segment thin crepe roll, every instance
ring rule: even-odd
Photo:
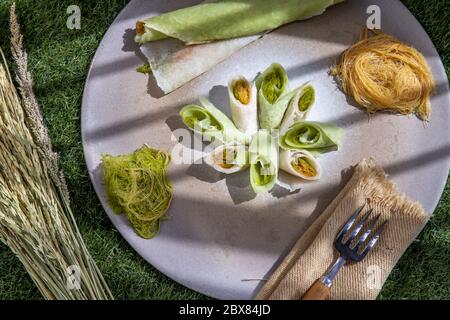
[[[313,106],[315,102],[315,90],[311,83],[309,82],[297,89],[295,95],[290,102],[283,119],[280,129],[282,133],[285,131],[296,122],[305,120]]]
[[[206,72],[218,63],[227,59],[237,51],[254,41],[258,39],[261,35],[249,36],[193,46],[186,46],[181,42],[175,39],[168,39],[146,43],[140,46],[140,50],[144,56],[146,56],[152,72],[152,76],[156,79],[158,86],[166,93],[172,92],[198,76]]]
[[[274,63],[266,69],[256,80],[256,86],[258,90],[259,122],[260,128],[265,129],[274,129],[279,128],[284,115],[287,108],[288,104],[295,92],[289,92],[288,85],[288,77],[284,68],[279,63]]]
[[[299,20],[304,20],[323,13],[329,7],[344,0],[285,0],[281,1],[267,0],[226,0],[214,1],[208,0],[194,6],[182,8],[151,17],[136,24],[136,34],[135,41],[139,43],[160,40],[168,37],[178,39],[187,44],[195,44],[239,37],[261,33],[274,29],[284,24]]]
[[[329,123],[311,122],[305,121],[296,123],[292,126],[283,134],[281,136],[279,140],[280,147],[286,150],[306,150],[315,155],[331,151],[336,151],[339,147],[344,133],[342,129],[333,124]]]
[[[245,133],[252,135],[258,130],[258,120],[257,97],[257,92],[255,84],[251,84],[244,76],[237,76],[229,81],[228,90],[231,112],[233,121],[238,129]]]
[[[279,165],[277,139],[273,137],[268,130],[259,130],[253,137],[252,141],[249,147],[250,171],[250,179],[251,185],[256,194],[269,191],[273,188],[277,181]]]
[[[208,164],[216,170],[222,173],[226,174],[230,174],[238,172],[243,170],[248,167],[248,151],[246,145],[241,145],[232,144],[228,145],[222,145],[218,147],[206,156],[205,159]]]
[[[205,140],[209,141],[216,139],[224,143],[231,143],[231,142],[247,144],[251,141],[251,136],[245,134],[238,130],[230,119],[210,102],[206,99],[202,97],[199,99],[201,106],[192,104],[182,108],[180,115],[184,124],[194,132],[202,136]]]
[[[280,153],[280,161],[279,165],[282,170],[294,176],[307,180],[319,180],[321,176],[321,169],[320,165],[317,161],[312,154],[305,150],[292,151],[290,150],[282,150]]]

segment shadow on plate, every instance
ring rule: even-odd
[[[130,28],[125,30],[123,37],[123,42],[122,51],[127,52],[133,52],[141,60],[142,64],[146,63],[147,59],[140,49],[140,47],[134,40],[135,30]],[[158,87],[155,77],[151,74],[148,75],[147,90],[148,94],[155,98],[160,98],[165,95],[163,91]]]
[[[217,86],[213,86],[209,92],[209,100],[220,110],[230,118],[231,118],[231,114],[229,108],[227,107],[229,104],[228,89],[226,86],[220,85],[215,85]]]

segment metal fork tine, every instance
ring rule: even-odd
[[[336,238],[335,242],[341,242],[343,238],[343,237],[350,229],[354,223],[358,215],[360,214],[364,207],[364,205],[355,210],[355,211],[352,216],[348,219],[345,225],[343,226],[338,235]]]
[[[363,210],[364,206],[363,206],[355,210],[355,211],[339,232],[334,242],[335,249],[339,252],[339,256],[333,265],[323,277],[318,280],[327,287],[330,288],[333,281],[339,271],[345,264],[348,261],[358,262],[364,259],[368,252],[374,247],[383,231],[388,220],[385,220],[375,232],[372,231],[380,217],[379,213],[369,224],[368,220],[373,210],[369,210],[364,215],[361,220],[351,234],[345,244],[343,243],[343,239],[352,227],[358,216]],[[351,244],[364,227],[368,228],[358,240],[356,245],[351,247]],[[362,251],[360,250],[367,238],[369,238],[368,243]]]
[[[362,253],[362,256],[364,256],[372,249],[379,239],[388,221],[384,221],[375,233],[371,238]]]
[[[355,247],[360,246],[364,243],[367,238],[372,231],[375,226],[381,215],[379,213],[372,221],[366,230],[359,239]]]
[[[371,208],[363,217],[361,221],[355,228],[352,232],[345,244],[348,245],[352,242],[361,230],[366,223],[369,217],[373,210]]]

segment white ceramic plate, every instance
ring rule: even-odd
[[[428,36],[410,12],[398,1],[387,0],[349,1],[329,9],[322,16],[282,27],[238,52],[231,58],[169,95],[161,96],[154,83],[134,70],[142,62],[136,53],[132,38],[135,20],[192,4],[198,1],[136,1],[131,2],[119,15],[104,36],[93,61],[84,92],[82,111],[82,133],[86,162],[96,191],[108,215],[121,234],[140,255],[159,270],[181,284],[213,297],[239,299],[253,298],[262,283],[256,281],[241,281],[247,278],[267,278],[293,243],[321,212],[338,192],[348,178],[346,170],[365,157],[375,157],[401,189],[411,198],[420,201],[429,213],[435,209],[449,173],[449,154],[450,146],[448,81],[438,54]],[[160,235],[153,240],[143,240],[136,235],[124,215],[115,215],[107,204],[99,166],[102,152],[115,155],[130,152],[145,144],[170,151],[176,143],[172,139],[172,130],[183,127],[177,113],[184,104],[195,102],[200,95],[208,96],[218,105],[227,106],[226,85],[230,77],[240,72],[251,79],[275,60],[286,68],[293,87],[312,80],[318,93],[316,105],[308,119],[334,122],[347,130],[343,148],[322,158],[323,176],[319,182],[306,184],[299,192],[291,194],[279,188],[255,198],[248,184],[248,173],[237,174],[226,178],[212,171],[205,165],[171,165],[170,176],[174,185],[174,199],[169,212],[172,219],[163,223]],[[433,113],[429,125],[413,117],[378,114],[368,119],[367,115],[353,106],[336,86],[328,71],[342,51],[356,40],[367,18],[366,8],[374,4],[380,5],[382,13],[382,29],[417,48],[425,55],[438,83],[438,89],[432,100]]]

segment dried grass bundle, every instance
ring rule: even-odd
[[[51,142],[36,99],[33,93],[31,76],[28,70],[26,53],[23,48],[22,38],[13,5],[11,11],[12,52],[17,68],[17,82],[21,98],[15,88],[2,51],[1,53],[3,64],[0,60],[0,240],[7,244],[22,262],[32,279],[46,299],[113,299],[112,294],[86,247],[77,226],[72,212],[64,178],[58,168],[58,157],[52,150]],[[79,270],[79,288],[70,280],[76,280],[69,272]]]

